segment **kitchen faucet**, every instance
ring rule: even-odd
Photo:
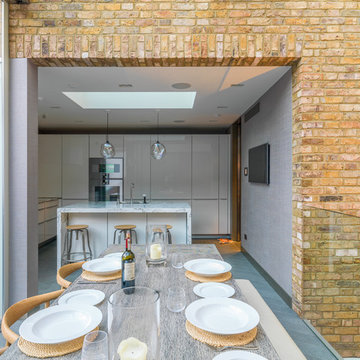
[[[132,182],[130,185],[130,204],[133,205],[133,193],[135,186],[134,182],[133,184]]]

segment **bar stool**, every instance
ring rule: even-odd
[[[66,232],[64,246],[63,255],[62,257],[63,263],[72,263],[80,261],[84,261],[91,260],[93,256],[92,250],[90,245],[88,229],[88,225],[67,225],[66,228]],[[72,242],[73,234],[74,232],[76,236],[75,240],[79,240],[79,233],[81,234],[82,242],[82,251],[76,252],[71,252],[72,246]],[[88,252],[86,246],[87,244]]]
[[[114,228],[115,229],[114,234],[113,244],[117,243],[116,242],[116,237],[118,233],[118,244],[121,244],[121,235],[123,235],[124,239],[125,239],[127,231],[128,232],[130,232],[130,238],[133,243],[133,239],[134,239],[136,244],[137,244],[137,234],[135,230],[134,230],[136,227],[136,225],[115,225]]]
[[[168,240],[168,244],[172,244],[172,236],[170,230],[174,227],[171,225],[166,225],[167,233]]]

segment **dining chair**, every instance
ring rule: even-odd
[[[2,319],[1,326],[1,330],[2,334],[6,341],[5,347],[0,348],[0,355],[4,353],[9,347],[12,344],[19,338],[19,335],[14,332],[10,327],[23,316],[33,309],[42,304],[45,304],[45,308],[49,307],[50,301],[58,298],[62,294],[64,290],[58,290],[56,291],[27,298],[16,303],[11,306],[6,310]]]
[[[61,289],[66,289],[71,285],[71,281],[66,280],[67,275],[68,276],[77,270],[81,269],[81,268],[85,261],[81,261],[83,262],[79,262],[67,264],[63,266],[58,269],[56,278],[57,282],[61,287]]]

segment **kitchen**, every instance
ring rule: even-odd
[[[123,69],[119,68],[40,68],[38,102],[39,124],[39,232],[39,245],[43,246],[57,238],[57,268],[66,263],[97,257],[110,244],[124,242],[125,231],[116,231],[115,226],[131,226],[134,243],[145,244],[148,224],[167,224],[173,245],[220,239],[232,239],[238,242],[240,203],[233,183],[240,180],[234,170],[240,153],[233,149],[239,138],[233,125],[248,110],[289,70],[285,67],[215,68],[210,69],[170,68]],[[83,231],[74,231],[71,251],[64,248],[72,232],[65,227],[79,224],[87,227],[88,245],[78,240]],[[104,145],[108,141],[114,150],[110,157],[104,159]],[[153,149],[157,142],[165,148],[164,156],[154,153]],[[44,200],[51,204],[51,215]]]

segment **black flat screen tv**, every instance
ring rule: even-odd
[[[249,149],[248,158],[249,156],[249,182],[269,184],[270,182],[270,144],[266,143],[256,147]]]

